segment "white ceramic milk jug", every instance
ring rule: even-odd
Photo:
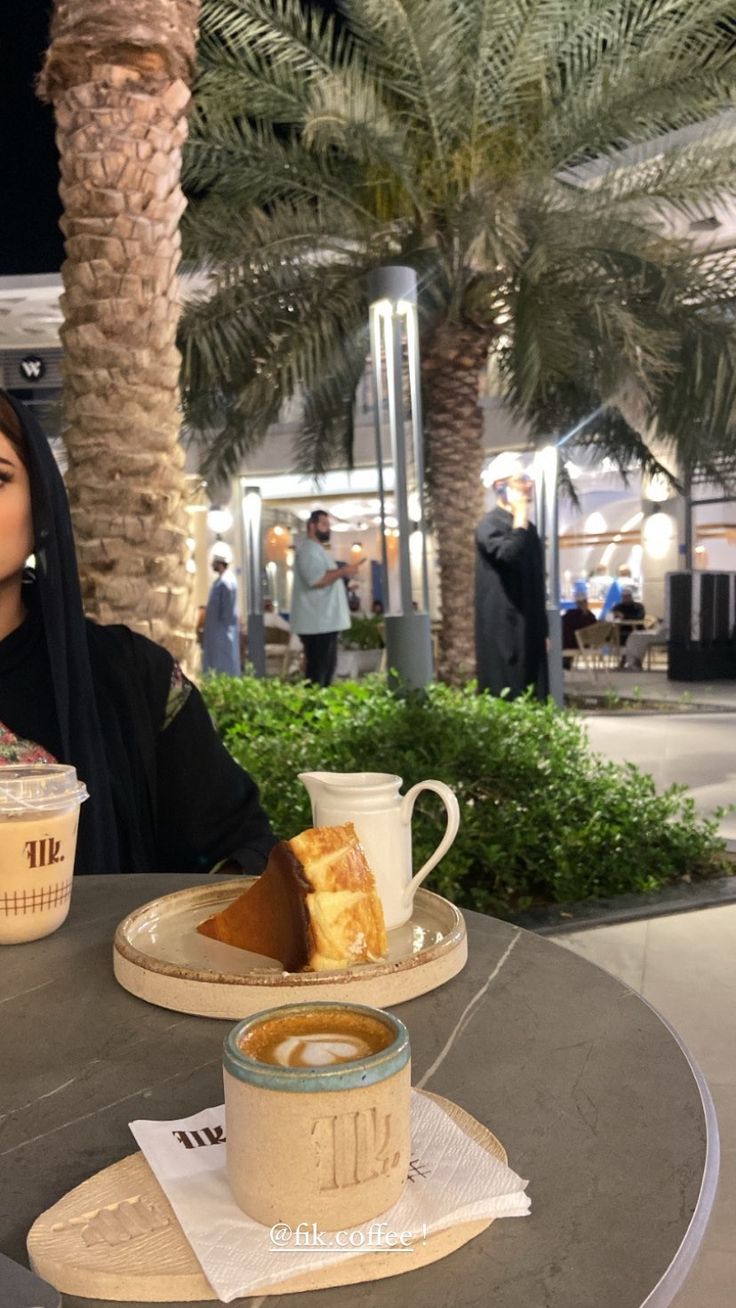
[[[414,893],[453,843],[459,827],[460,816],[458,802],[452,790],[440,780],[428,780],[418,783],[403,796],[399,793],[403,778],[392,774],[367,772],[346,773],[309,772],[298,774],[310,795],[314,826],[333,826],[352,821],[376,880],[377,889],[383,905],[386,929],[390,931],[407,922],[412,915]],[[434,791],[442,800],[447,812],[447,827],[440,844],[424,865],[413,876],[411,833],[411,819],[416,798],[422,790]]]

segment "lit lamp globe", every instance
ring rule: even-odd
[[[230,510],[226,508],[213,508],[209,510],[207,517],[208,526],[213,533],[217,536],[223,535],[230,531],[233,525],[233,516]]]
[[[658,509],[645,520],[643,531],[645,549],[650,558],[657,560],[665,558],[671,546],[674,533],[674,524],[670,515]]]

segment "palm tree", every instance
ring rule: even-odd
[[[635,391],[648,424],[666,412],[666,439],[691,451],[695,412],[705,440],[734,443],[736,344],[724,301],[734,294],[734,260],[708,256],[666,235],[667,223],[693,221],[733,191],[733,122],[719,115],[732,92],[733,22],[726,0],[394,0],[341,0],[338,17],[304,9],[299,0],[206,0],[199,75],[185,177],[192,197],[184,229],[188,257],[212,270],[212,293],[188,312],[182,327],[186,402],[191,423],[207,434],[207,464],[231,469],[262,437],[285,399],[300,392],[306,405],[302,452],[315,469],[326,465],[350,433],[346,419],[366,357],[366,274],[387,261],[414,265],[420,281],[423,367],[432,506],[439,544],[443,622],[440,671],[453,680],[472,670],[473,523],[481,513],[482,423],[477,391],[488,362],[501,391],[537,432],[561,431],[604,406],[589,434],[610,454],[653,462],[647,446],[616,405],[618,395]],[[665,136],[658,153],[631,160],[630,148]]]
[[[189,644],[190,589],[186,573],[183,457],[178,440],[180,430],[177,271],[180,255],[179,221],[185,204],[180,185],[181,152],[187,129],[186,115],[194,66],[199,0],[150,0],[122,5],[105,0],[56,0],[49,47],[39,85],[41,96],[54,104],[60,158],[66,256],[63,266],[64,434],[69,460],[68,484],[75,525],[85,606],[89,614],[104,621],[122,621],[167,644],[176,657],[185,657]]]

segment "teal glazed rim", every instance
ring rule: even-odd
[[[407,1065],[410,1059],[410,1044],[408,1031],[400,1020],[388,1012],[367,1006],[345,1002],[306,1002],[266,1009],[241,1021],[229,1032],[224,1042],[223,1061],[225,1070],[236,1079],[259,1088],[297,1093],[353,1090],[377,1084],[392,1077]],[[317,1069],[284,1067],[259,1062],[243,1052],[239,1042],[252,1027],[274,1018],[314,1011],[351,1011],[367,1015],[382,1023],[394,1032],[394,1038],[385,1049],[350,1063],[321,1067]]]

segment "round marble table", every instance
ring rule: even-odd
[[[493,1130],[508,1150],[510,1165],[530,1182],[531,1217],[503,1220],[443,1261],[410,1274],[360,1287],[361,1304],[392,1307],[402,1294],[423,1305],[510,1308],[657,1308],[670,1304],[694,1257],[712,1204],[718,1169],[717,1129],[707,1086],[669,1027],[636,994],[607,974],[549,941],[488,917],[467,913],[470,957],[463,973],[440,989],[398,1008],[412,1035],[413,1081],[459,1103]],[[37,1215],[82,1180],[136,1149],[126,1124],[135,1118],[179,1118],[222,1100],[221,1045],[228,1023],[153,1008],[118,987],[111,970],[112,937],[116,923],[138,904],[198,880],[181,876],[82,877],[76,882],[70,919],[60,931],[42,942],[0,949],[0,995],[3,1053],[0,1062],[0,1251],[24,1263],[26,1234]],[[355,1289],[336,1289],[298,1295],[298,1308],[341,1308],[355,1299]],[[103,1308],[102,1301],[64,1297],[65,1308]],[[296,1298],[271,1294],[268,1308],[297,1308]]]

